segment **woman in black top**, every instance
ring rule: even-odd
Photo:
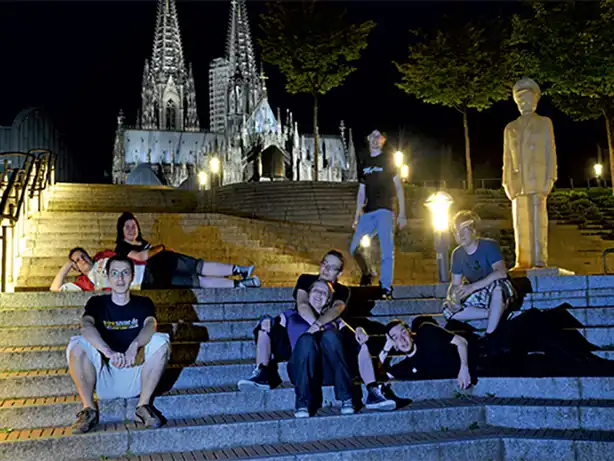
[[[141,288],[170,288],[174,287],[191,288],[214,288],[259,287],[260,281],[257,276],[251,276],[255,266],[243,266],[206,261],[182,254],[167,250],[163,244],[152,245],[142,237],[140,226],[135,216],[131,213],[125,212],[119,218],[117,222],[116,255],[128,257],[138,263],[147,263],[147,268]],[[224,277],[241,276],[242,280],[232,280]]]

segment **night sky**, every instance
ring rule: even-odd
[[[80,176],[80,181],[104,181],[104,169],[109,173],[117,112],[122,107],[129,124],[134,124],[139,103],[144,60],[151,56],[157,1],[0,2],[0,37],[2,64],[0,83],[3,93],[0,108],[0,125],[9,125],[20,110],[32,106],[44,106],[53,117],[73,152],[89,166]],[[437,26],[443,15],[455,15],[459,20],[477,15],[511,14],[520,8],[519,2],[410,2],[361,1],[344,3],[353,21],[374,20],[378,24],[371,36],[369,47],[344,86],[331,91],[320,102],[320,132],[337,134],[340,119],[354,129],[354,142],[362,149],[364,137],[374,128],[387,132],[392,143],[400,142],[405,152],[412,145],[412,179],[433,179],[450,175],[450,163],[441,156],[442,146],[450,146],[457,179],[462,179],[464,158],[461,114],[452,109],[423,104],[393,86],[400,77],[392,61],[403,61],[406,57],[410,28]],[[208,67],[211,60],[224,54],[230,1],[179,1],[177,5],[185,59],[193,65],[199,114],[202,126],[208,128]],[[553,119],[558,150],[560,186],[566,185],[569,175],[577,181],[584,180],[596,158],[597,144],[607,147],[603,121],[576,123],[560,113],[543,98],[538,112]],[[487,112],[470,114],[474,177],[479,178],[499,178],[501,169],[502,135],[504,125],[519,115],[510,95],[510,101],[497,104]],[[273,110],[290,108],[303,133],[312,130],[311,99],[305,95],[288,95],[283,88],[283,79],[276,69],[265,64],[270,103]],[[259,52],[255,37],[262,33],[257,25],[265,3],[248,1],[248,12],[258,60]]]

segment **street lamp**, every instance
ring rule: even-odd
[[[403,179],[405,180],[409,178],[409,167],[407,164],[403,164],[401,168],[401,174],[400,172],[401,179]]]
[[[397,168],[401,168],[403,164],[404,158],[404,156],[402,152],[400,151],[396,151],[394,155],[394,161],[395,165]]]
[[[595,175],[598,179],[602,176],[603,172],[603,165],[600,163],[596,163],[593,168],[594,170]]]
[[[360,246],[365,249],[370,247],[371,243],[371,240],[369,235],[365,235],[361,238],[360,242]]]
[[[212,173],[214,174],[218,174],[220,170],[220,162],[218,158],[217,157],[213,157],[210,161],[210,168]]]
[[[449,209],[453,202],[453,198],[448,194],[444,192],[439,191],[429,196],[425,204],[431,213],[434,235],[434,245],[436,253],[436,257],[439,281],[443,283],[449,282],[449,257],[448,257],[450,245],[449,218]]]
[[[198,173],[198,177],[199,185],[201,190],[206,188],[207,182],[207,174],[205,171],[201,171]]]

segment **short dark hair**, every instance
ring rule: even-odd
[[[91,260],[91,258],[87,251],[81,247],[75,247],[69,251],[68,258],[71,259],[73,255],[77,252],[81,252],[84,254]]]
[[[328,256],[333,256],[340,260],[341,265],[340,270],[341,271],[342,271],[344,267],[345,263],[345,259],[343,255],[339,250],[335,249],[331,249],[326,253],[322,259],[322,262]]]
[[[390,331],[397,326],[402,326],[408,329],[409,330],[410,329],[408,325],[405,321],[398,319],[393,319],[386,325],[385,330],[386,335],[389,335]]]
[[[126,257],[122,256],[114,255],[107,260],[105,267],[107,274],[107,276],[110,272],[111,264],[114,262],[123,262],[127,263],[130,267],[132,275],[134,275],[135,271],[135,267],[134,262],[130,259]]]
[[[452,219],[452,225],[456,228],[460,224],[464,222],[472,220],[473,222],[472,226],[475,230],[477,223],[480,219],[478,214],[470,210],[461,210],[456,213]]]

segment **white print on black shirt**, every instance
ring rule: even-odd
[[[139,323],[138,319],[134,318],[130,320],[112,321],[103,320],[103,324],[107,330],[123,330],[134,329],[139,327]]]
[[[367,167],[363,168],[363,174],[366,175],[371,174],[375,172],[382,172],[384,171],[383,167],[370,166],[372,167]]]

